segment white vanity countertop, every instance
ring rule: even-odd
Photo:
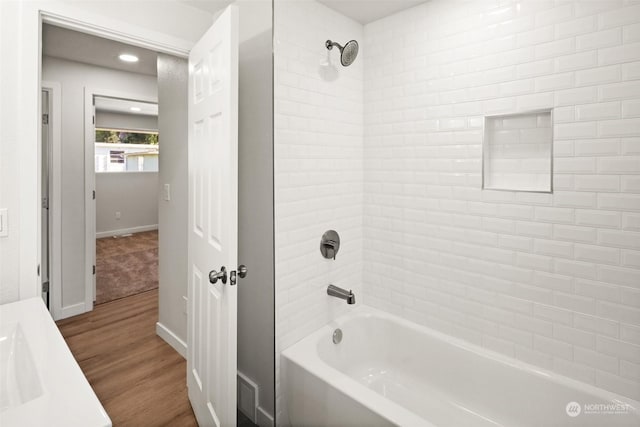
[[[77,363],[41,299],[33,298],[0,306],[0,327],[18,323],[29,348],[41,385],[42,393],[36,397],[16,406],[6,408],[0,412],[0,426],[5,427],[41,426],[54,427],[111,427],[111,421]]]

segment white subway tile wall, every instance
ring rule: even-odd
[[[640,399],[640,98],[640,4],[635,1],[464,1],[436,0],[364,26],[364,302],[497,351],[635,399]],[[554,194],[534,194],[481,190],[482,116],[519,112],[539,108],[554,108]]]
[[[363,124],[363,26],[314,1],[297,0],[293,1],[278,1],[275,6],[275,97],[275,234],[276,314],[276,380],[277,412],[282,412],[279,369],[280,352],[306,335],[347,311],[347,302],[326,296],[326,288],[330,284],[354,290],[357,302],[362,302],[363,277]],[[360,55],[354,64],[347,68],[341,66],[338,48],[328,51],[324,45],[327,38],[343,44],[354,38],[360,42]],[[324,259],[319,251],[322,234],[329,229],[337,230],[341,239],[341,245],[335,261]]]
[[[364,26],[314,1],[277,0],[275,7],[275,144],[277,409],[282,414],[278,353],[350,308],[342,301],[325,296],[328,283],[355,290],[357,302],[371,305],[508,355],[640,400],[640,5],[630,0],[580,1],[436,0]],[[553,152],[553,194],[481,190],[483,116],[553,108],[554,131]],[[323,47],[326,39],[360,41],[360,55],[349,68],[340,67],[337,49],[329,52]],[[335,262],[320,258],[320,235],[329,228],[339,231],[343,243]]]

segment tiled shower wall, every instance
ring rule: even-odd
[[[436,0],[365,26],[364,272],[365,302],[485,347],[636,399],[640,399],[640,112],[640,4],[632,1],[469,1]],[[554,107],[554,194],[481,190],[482,116],[515,112]]]
[[[314,1],[276,1],[274,10],[275,28],[274,60],[275,96],[275,235],[276,313],[276,364],[279,368],[279,354],[284,349],[346,311],[348,307],[346,302],[326,296],[326,288],[330,284],[353,290],[358,298],[362,297],[363,171],[363,61],[358,61],[349,68],[340,66],[338,48],[329,53],[324,45],[327,38],[343,43],[352,39],[363,40],[363,26]],[[323,259],[319,250],[322,234],[329,229],[337,230],[341,238],[341,246],[335,261]],[[281,410],[278,367],[276,374],[277,411]]]

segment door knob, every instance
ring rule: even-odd
[[[248,270],[246,266],[244,265],[239,265],[237,271],[239,277],[241,278],[245,278],[247,275]]]
[[[224,285],[227,281],[227,274],[226,267],[222,266],[220,272],[215,272],[217,271],[213,270],[209,273],[209,279],[212,284],[215,284],[220,279]]]

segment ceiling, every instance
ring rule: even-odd
[[[426,0],[317,0],[321,3],[334,10],[363,24],[369,23],[401,11],[426,2]]]
[[[212,14],[213,15],[223,9],[230,4],[234,2],[234,0],[177,0],[181,3],[203,10]]]
[[[318,0],[319,2],[340,13],[362,24],[366,24],[409,8],[425,2],[427,0]],[[179,0],[180,2],[199,9],[215,14],[229,4],[233,3],[233,0]],[[252,0],[255,1],[271,1],[269,0]],[[276,0],[275,8],[279,7]]]
[[[115,98],[101,97],[95,97],[95,105],[96,111],[113,112],[128,114],[155,116],[158,116],[158,105],[155,103],[151,103],[136,101]],[[135,110],[139,108],[139,112]]]
[[[43,55],[114,69],[155,76],[157,72],[157,54],[149,50],[75,31],[50,25],[43,24]],[[126,63],[118,59],[118,56],[123,53],[135,54],[140,60],[136,63]]]
[[[157,76],[157,54],[149,50],[75,31],[50,25],[43,24],[43,55],[114,69],[149,75]],[[425,0],[317,0],[322,4],[362,24],[366,24],[425,2]],[[234,1],[232,0],[178,0],[184,4],[205,11],[214,15]],[[123,53],[135,54],[140,60],[136,63],[126,63],[119,60],[118,56]]]

